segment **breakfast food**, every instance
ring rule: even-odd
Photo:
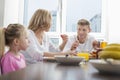
[[[108,46],[104,48],[103,47],[103,51],[120,51],[120,46]]]
[[[120,44],[114,43],[108,45],[104,48],[103,49],[103,50],[99,52],[99,58],[107,59],[108,58],[116,59],[120,59]]]
[[[120,46],[120,44],[116,43],[112,43],[110,44],[106,45],[108,46]]]

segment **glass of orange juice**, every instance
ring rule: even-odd
[[[77,56],[82,57],[84,57],[87,62],[89,59],[89,53],[85,52],[79,52],[78,51]]]
[[[101,43],[100,41],[100,48],[103,48],[107,46],[107,42],[106,41],[102,41]]]

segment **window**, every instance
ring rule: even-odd
[[[29,21],[32,15],[35,11],[36,10],[39,8],[47,9],[47,10],[51,11],[52,15],[52,24],[51,28],[49,32],[49,36],[50,36],[52,42],[56,45],[61,42],[61,40],[59,34],[65,33],[69,35],[72,34],[76,34],[76,30],[77,22],[78,20],[84,18],[90,21],[92,30],[91,34],[97,37],[98,38],[104,38],[104,29],[102,25],[101,26],[102,21],[101,23],[102,17],[102,0],[24,0],[24,17],[23,24],[27,26],[28,25],[28,21]]]
[[[102,6],[101,2],[103,1],[100,0],[67,0],[66,3],[64,3],[64,0],[63,3],[64,4],[67,4],[62,6],[64,7],[64,6],[66,7],[64,11],[66,11],[66,28],[65,32],[76,32],[76,28],[78,20],[82,18],[84,18],[90,21],[92,30],[92,32],[101,32],[101,12]]]
[[[51,11],[53,21],[52,19],[52,26],[50,31],[52,32],[56,32],[57,31],[57,27],[55,26],[59,26],[57,24],[57,16],[58,2],[57,0],[51,0],[53,1],[47,0],[24,0],[24,6],[25,4],[24,9],[24,23],[23,21],[24,25],[26,25],[27,26],[30,19],[34,12],[39,8],[43,9],[47,9],[47,10]]]

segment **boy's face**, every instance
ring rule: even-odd
[[[78,25],[77,30],[77,35],[79,39],[86,39],[87,36],[90,31],[90,29],[88,25]]]

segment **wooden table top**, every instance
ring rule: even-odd
[[[101,74],[88,62],[84,64],[76,65],[75,66],[73,65],[71,66],[58,64],[57,62],[38,62],[40,63],[32,64],[23,69],[13,72],[9,73],[5,75],[1,75],[0,78],[0,80],[120,80],[120,75]]]

